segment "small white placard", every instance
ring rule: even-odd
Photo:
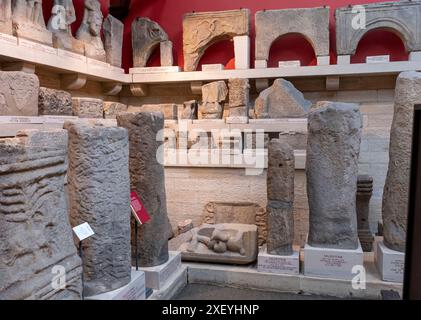
[[[300,67],[301,65],[301,64],[300,60],[290,60],[286,61],[279,61],[278,63],[278,67]]]
[[[44,120],[43,119],[39,117],[13,116],[0,116],[0,123],[8,123],[27,124],[43,124],[44,122]]]
[[[73,230],[76,235],[79,239],[81,241],[82,241],[91,236],[95,234],[90,225],[86,222],[73,228]]]
[[[390,62],[390,56],[388,55],[380,55],[376,56],[367,56],[366,59],[366,63],[386,63]]]

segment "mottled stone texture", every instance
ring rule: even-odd
[[[288,144],[284,143],[277,139],[272,139],[268,145],[267,193],[267,226],[268,230],[267,239],[267,249],[269,254],[282,255],[291,255],[293,252],[292,246],[294,238],[294,221],[293,212],[294,190],[295,159],[293,150]]]
[[[358,245],[356,202],[358,167],[358,160],[360,147],[362,127],[362,117],[359,110],[358,105],[334,102],[319,102],[310,112],[308,116],[308,137],[306,167],[307,183],[307,191],[309,204],[310,226],[308,242],[311,246],[342,249],[356,249]]]
[[[128,112],[136,113],[139,112],[162,112],[165,120],[177,120],[178,108],[176,104],[145,104],[141,106],[129,106],[128,108]]]
[[[13,31],[12,28],[12,19],[11,4],[11,0],[0,0],[0,33],[8,34],[11,35]]]
[[[82,248],[84,283],[84,295],[89,296],[111,291],[121,287],[129,283],[131,278],[130,235],[130,219],[131,215],[128,161],[129,157],[128,134],[125,128],[96,126],[92,126],[66,122],[63,127],[69,131],[69,145],[68,156],[69,160],[68,185],[70,217],[72,226],[76,226],[85,222],[89,223],[95,234],[82,242]]]
[[[38,105],[39,83],[38,77],[35,75],[22,72],[4,72],[0,71],[0,115],[5,116],[38,116]]]
[[[387,247],[393,250],[404,252],[406,236],[408,207],[410,167],[411,157],[414,104],[421,104],[421,73],[415,72],[403,72],[398,76],[396,84],[395,93],[394,115],[390,135],[389,158],[389,165],[384,188],[382,209],[384,242]]]
[[[134,114],[130,113],[117,115],[117,119],[118,125],[127,128],[129,132],[130,150],[130,170],[131,190],[136,192],[152,219],[148,223],[139,226],[138,251],[139,249],[139,264],[143,267],[150,267],[160,265],[166,262],[169,258],[168,249],[168,222],[165,185],[165,177],[163,164],[163,152],[158,153],[159,148],[162,148],[162,141],[157,141],[157,133],[164,128],[164,118],[162,113],[152,112],[142,112]],[[135,243],[134,234],[134,222],[132,218],[132,243]],[[132,257],[135,258],[134,246],[132,246]]]
[[[228,112],[228,117],[243,117],[248,118],[249,95],[249,91],[250,87],[248,79],[243,79],[235,78],[233,79],[229,79],[228,84],[229,91]]]
[[[228,93],[228,89],[224,81],[215,81],[202,86],[202,103],[199,107],[199,118],[206,119],[221,119],[223,110],[221,102],[223,102],[226,98]]]
[[[273,42],[284,35],[292,33],[298,33],[304,36],[311,44],[315,52],[316,56],[329,56],[329,7],[324,8],[305,8],[274,10],[265,10],[256,12],[255,17],[256,38],[255,55],[255,60],[268,60],[270,48]]]
[[[0,300],[11,299],[19,300],[24,299],[80,299],[82,290],[81,271],[81,262],[73,242],[73,236],[68,217],[64,187],[64,177],[66,172],[67,134],[66,130],[54,130],[50,131],[22,131],[14,138],[0,139]],[[52,283],[59,284],[57,272],[54,268],[64,268],[67,286],[63,289],[53,289]]]
[[[261,92],[255,102],[254,113],[256,118],[275,118],[298,117],[305,117],[311,105],[311,102],[305,99],[302,93],[295,88],[292,83],[283,79],[276,79],[271,87],[268,88]]]
[[[339,8],[335,10],[336,35],[336,50],[339,55],[350,55],[355,54],[359,42],[366,33],[376,29],[388,29],[398,34],[403,41],[407,51],[417,51],[421,50],[421,33],[418,32],[421,18],[421,3],[418,1],[398,1],[394,2],[376,3],[362,5],[365,10],[365,28],[354,28],[352,23],[358,13],[353,12],[353,7],[349,7]]]
[[[150,56],[160,43],[164,41],[168,41],[168,36],[159,24],[153,21],[148,18],[141,17],[134,20],[132,24],[132,36],[133,58],[133,67],[146,67],[148,61]]]
[[[65,115],[72,116],[72,99],[71,94],[65,91],[46,88],[41,86],[39,90],[38,111],[39,115],[59,115],[63,116]]]
[[[103,24],[104,37],[105,39],[104,45],[106,53],[106,61],[111,65],[117,67],[121,67],[122,63],[122,54],[123,36],[124,26],[122,22],[110,15],[108,15]]]
[[[356,208],[357,212],[357,217],[358,235],[363,251],[367,252],[371,252],[373,245],[374,237],[370,230],[369,221],[369,216],[370,210],[369,205],[372,194],[373,188],[373,177],[366,175],[359,175],[357,182]]]
[[[103,102],[101,99],[78,97],[76,98],[72,98],[72,107],[73,115],[82,118],[103,118],[104,107]]]
[[[122,103],[118,102],[105,101],[103,105],[104,107],[104,118],[110,118],[112,119],[117,117],[115,116],[119,113],[126,112],[128,108],[128,106]]]
[[[241,9],[239,10],[233,10],[212,12],[192,13],[185,14],[183,18],[183,44],[184,66],[184,71],[195,71],[200,60],[207,48],[217,42],[224,40],[231,39],[236,36],[249,35],[249,17],[250,13],[248,9]]]

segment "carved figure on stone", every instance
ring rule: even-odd
[[[133,67],[146,67],[149,58],[153,52],[161,42],[168,41],[168,36],[159,24],[153,21],[148,18],[141,17],[135,19],[132,24],[132,36],[133,58]]]
[[[84,5],[85,5],[83,19],[79,28],[76,34],[76,38],[84,43],[85,53],[87,57],[105,62],[106,60],[106,55],[104,45],[102,41],[101,34],[102,25],[103,21],[103,15],[101,9],[100,3],[96,0],[85,0]]]
[[[223,110],[221,102],[223,102],[226,98],[228,93],[228,89],[224,81],[215,81],[202,86],[202,103],[199,107],[199,114],[201,119],[221,119]]]
[[[121,68],[122,63],[122,54],[123,38],[124,26],[122,22],[115,18],[111,15],[108,15],[103,24],[104,35],[105,41],[104,45],[106,53],[106,60],[110,65]]]
[[[12,35],[13,31],[12,24],[12,11],[11,0],[0,0],[0,33],[2,33]]]

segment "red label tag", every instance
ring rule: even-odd
[[[146,209],[143,205],[140,199],[135,192],[131,192],[131,208],[133,216],[135,217],[139,224],[143,224],[150,220],[150,217]]]

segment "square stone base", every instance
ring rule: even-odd
[[[377,243],[376,258],[376,264],[381,277],[383,281],[396,282],[403,282],[404,269],[405,259],[405,255],[404,253],[387,248],[382,241]]]
[[[131,274],[131,279],[130,283],[125,286],[115,290],[97,295],[88,297],[85,297],[85,300],[146,300],[145,291],[145,273],[141,271],[137,271],[133,268]]]
[[[299,251],[294,250],[293,254],[288,256],[278,255],[272,255],[267,253],[267,247],[265,244],[261,249],[258,256],[258,271],[261,272],[281,274],[290,274],[299,275]]]
[[[151,288],[156,290],[160,290],[164,286],[166,282],[171,276],[173,274],[181,267],[181,253],[177,251],[169,251],[169,260],[165,263],[161,265],[153,267],[143,267],[138,269],[141,270],[145,273],[146,287]]]
[[[358,265],[363,267],[363,251],[359,242],[358,244],[358,248],[354,250],[346,249],[338,249],[314,247],[306,244],[304,250],[304,274],[307,276],[313,276],[317,277],[337,279],[351,280],[358,274],[352,272],[353,267]]]

